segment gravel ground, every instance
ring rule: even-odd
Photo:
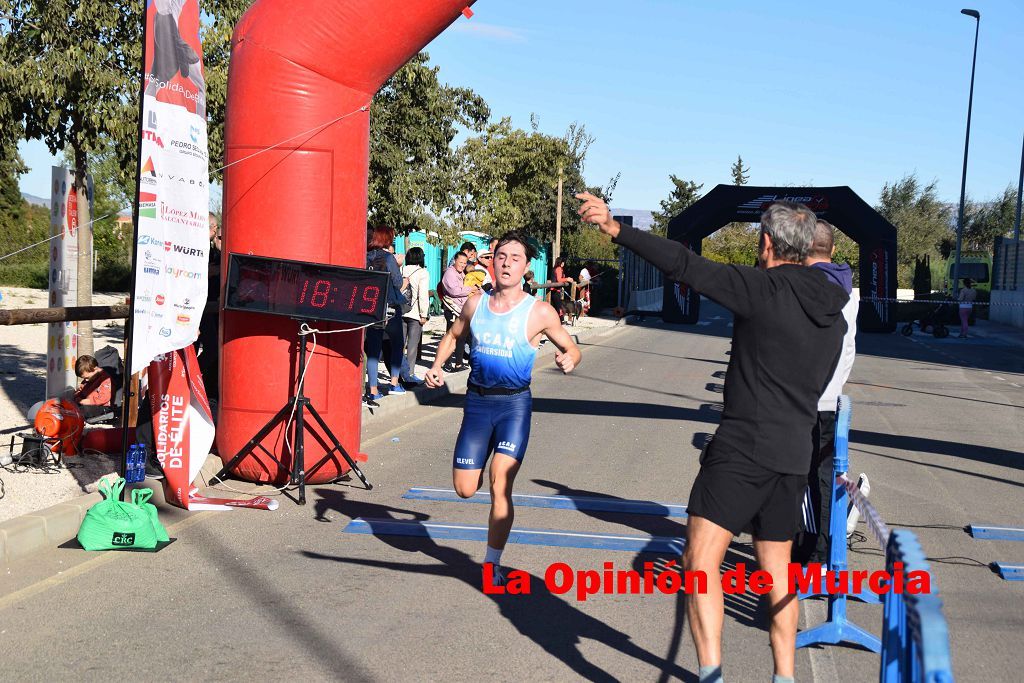
[[[93,453],[70,459],[65,467],[18,466],[22,441],[19,435],[30,430],[26,417],[27,410],[35,403],[45,398],[45,365],[47,324],[0,326],[0,454],[6,454],[13,448],[14,462],[0,469],[0,522],[5,520],[48,507],[96,490],[97,480],[117,467],[107,456]],[[3,286],[1,307],[9,309],[47,307],[47,291]],[[94,347],[100,348],[108,343],[122,349],[124,328],[121,321],[95,321],[94,326]],[[124,302],[126,293],[98,293],[93,296],[94,305],[107,305]]]

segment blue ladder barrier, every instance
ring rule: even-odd
[[[953,681],[947,624],[942,612],[942,601],[933,585],[931,593],[918,595],[885,593],[880,676],[881,683],[925,682],[930,683],[949,683]],[[931,572],[916,536],[908,530],[897,529],[891,533],[886,550],[886,571],[893,572],[895,562],[903,562],[905,572],[916,571]]]
[[[971,536],[976,539],[995,540],[1024,541],[1024,528],[1000,526],[971,524],[967,529]]]
[[[1024,565],[1001,562],[993,562],[991,565],[1001,578],[1008,581],[1024,581]]]
[[[851,399],[844,395],[839,398],[836,427],[834,464],[833,469],[836,480],[831,506],[829,533],[829,570],[839,572],[847,569],[846,521],[848,500],[848,493],[845,486],[841,484],[839,478],[845,475],[849,464],[848,447],[851,418]],[[853,597],[868,602],[881,603],[880,598],[872,593],[849,595],[841,593],[828,596],[828,616],[826,621],[797,635],[796,645],[797,649],[816,644],[835,644],[846,642],[860,645],[874,652],[880,652],[882,646],[880,640],[847,619],[847,597]],[[799,594],[800,599],[824,593],[812,592]]]

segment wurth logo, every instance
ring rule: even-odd
[[[173,244],[173,250],[177,253],[189,256],[201,256],[203,253],[202,249],[186,247],[181,245]]]

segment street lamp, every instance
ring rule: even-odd
[[[960,268],[962,239],[964,222],[967,164],[968,156],[975,73],[978,38],[980,27],[980,14],[977,10],[969,9],[962,9],[961,13],[976,19],[976,30],[972,68],[965,145],[960,201],[956,237],[955,261],[953,275],[953,295],[957,296],[959,289],[959,272]]]

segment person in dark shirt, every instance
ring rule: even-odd
[[[690,492],[684,569],[708,575],[708,593],[687,596],[687,610],[703,680],[721,680],[721,633],[725,607],[718,572],[732,537],[750,527],[759,566],[770,573],[774,584],[768,596],[771,618],[769,633],[777,681],[792,681],[799,602],[787,592],[787,570],[812,452],[810,434],[816,422],[818,401],[837,364],[846,327],[842,313],[848,294],[830,283],[824,271],[800,265],[812,246],[816,217],[807,207],[789,202],[774,202],[762,215],[759,242],[759,267],[720,264],[701,257],[677,242],[621,225],[612,218],[606,204],[594,195],[581,193],[580,216],[663,271],[668,279],[686,284],[734,313],[732,353],[725,380],[723,413],[717,433],[701,455],[701,467]]]
[[[217,216],[210,211],[209,215],[208,288],[207,302],[201,314],[198,336],[194,345],[198,355],[198,363],[208,398],[214,402],[219,399],[219,361],[220,357],[219,338],[219,314],[221,281],[222,235]]]

